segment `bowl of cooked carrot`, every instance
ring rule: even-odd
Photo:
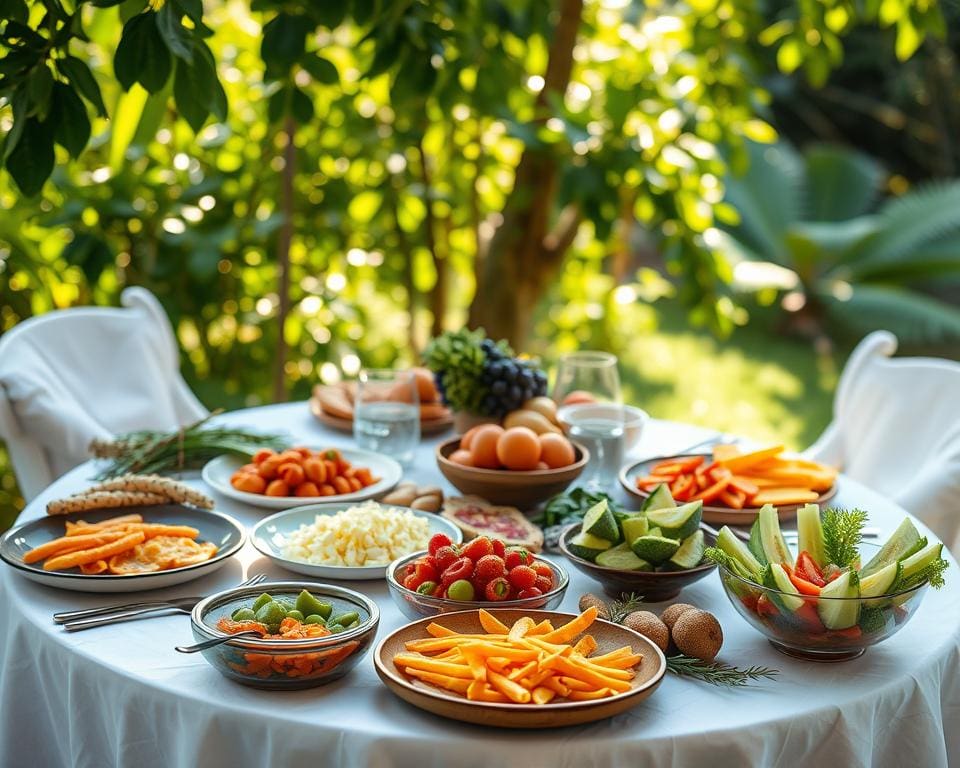
[[[838,472],[835,468],[786,452],[781,445],[746,451],[735,445],[717,444],[710,453],[658,457],[628,465],[621,470],[620,483],[629,494],[641,500],[646,499],[659,484],[666,483],[674,500],[679,503],[699,500],[703,502],[703,520],[710,523],[725,524],[751,524],[763,504],[774,504],[781,519],[794,517],[798,508],[807,503],[823,504],[835,495]]]
[[[230,589],[215,594],[196,604],[190,616],[194,638],[200,642],[243,632],[248,633],[202,651],[204,658],[223,675],[239,683],[265,689],[302,689],[321,685],[342,677],[355,667],[370,649],[378,628],[379,610],[374,601],[355,591],[340,587],[304,581],[282,581]]]

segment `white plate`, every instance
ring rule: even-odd
[[[361,580],[385,579],[388,564],[356,567],[312,564],[287,558],[282,551],[282,537],[292,534],[303,524],[312,524],[316,515],[332,515],[353,505],[339,501],[291,509],[265,518],[252,529],[250,537],[255,548],[278,565],[289,570],[310,576],[328,579]],[[437,514],[382,503],[383,508],[412,512],[415,516],[427,519],[430,526],[430,535],[440,532],[447,534],[454,543],[460,543],[463,537],[459,528]]]
[[[244,529],[238,522],[223,514],[181,505],[169,504],[136,508],[95,510],[35,519],[7,532],[0,540],[0,558],[28,579],[47,586],[74,591],[101,593],[138,592],[163,588],[183,583],[209,574],[218,569],[243,546],[246,536]],[[218,545],[218,553],[208,561],[170,570],[128,575],[103,574],[85,575],[76,568],[63,571],[44,571],[41,563],[25,564],[22,559],[25,552],[64,534],[64,522],[82,519],[88,522],[95,522],[132,511],[141,513],[148,522],[189,525],[200,530],[198,540],[214,542]]]
[[[230,482],[231,475],[245,463],[242,458],[231,455],[220,456],[207,463],[202,470],[202,479],[213,489],[226,496],[253,506],[274,509],[289,509],[293,507],[317,504],[319,499],[327,499],[338,502],[356,502],[376,497],[389,492],[402,478],[402,468],[395,460],[385,455],[359,449],[345,448],[339,450],[343,457],[353,465],[370,469],[373,475],[381,478],[379,482],[355,492],[325,497],[276,497],[250,493],[235,489]]]

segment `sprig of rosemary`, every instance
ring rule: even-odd
[[[742,669],[720,662],[707,662],[680,654],[681,655],[667,656],[667,670],[680,677],[689,677],[719,687],[745,687],[764,679],[775,680],[780,671],[762,666],[752,666],[746,669]]]
[[[859,547],[862,537],[862,529],[868,515],[866,511],[858,509],[849,510],[833,508],[828,508],[822,512],[822,522],[824,545],[828,562],[832,563],[842,568],[847,567],[854,563],[859,556]]]
[[[209,460],[225,453],[249,456],[262,448],[282,449],[287,441],[279,435],[253,433],[241,429],[203,425],[220,411],[216,411],[199,421],[170,432],[147,430],[126,433],[110,441],[94,440],[89,447],[95,458],[109,459],[110,463],[100,472],[96,479],[108,479],[127,474],[147,474],[168,472],[202,467]]]
[[[635,611],[640,610],[643,606],[643,596],[632,592],[628,593],[621,593],[620,600],[614,600],[609,602],[610,616],[610,620],[615,623],[622,624],[627,615]]]

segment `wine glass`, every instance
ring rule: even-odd
[[[589,490],[609,492],[615,484],[624,456],[624,418],[616,356],[602,351],[582,351],[563,356],[559,363],[553,395],[555,401],[562,406],[558,413],[559,420],[568,429],[570,437],[584,445],[590,452],[591,458],[580,479]]]
[[[559,362],[552,398],[560,405],[564,404],[564,400],[575,392],[589,395],[597,402],[621,403],[622,399],[618,372],[617,357],[610,353],[599,351],[579,351],[562,356]]]
[[[417,382],[414,372],[409,370],[365,369],[360,371],[354,406],[353,433],[358,447],[391,456],[406,467],[411,463],[420,438],[420,412]]]

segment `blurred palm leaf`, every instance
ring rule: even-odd
[[[871,158],[836,146],[826,145],[816,145],[805,151],[806,172],[807,218],[813,221],[828,221],[841,222],[866,214],[873,206],[877,198],[884,173],[880,165]]]
[[[839,300],[836,295],[837,291],[820,293],[820,297],[828,307],[828,311],[839,322],[861,334],[880,328],[894,329],[897,336],[906,343],[937,343],[960,337],[960,310],[929,297],[898,287],[882,285],[861,285],[852,287],[852,293]]]

